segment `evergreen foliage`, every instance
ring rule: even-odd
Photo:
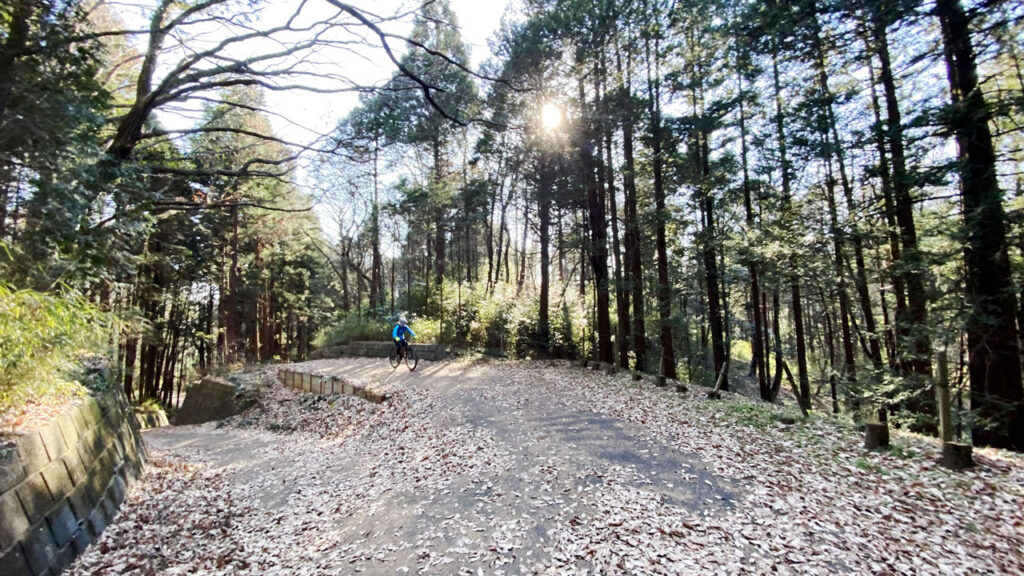
[[[306,21],[305,3],[294,10],[303,30],[261,20],[261,2],[161,2],[147,8],[147,32],[131,31],[103,6],[87,11],[84,3],[14,1],[0,8],[0,235],[9,257],[0,262],[0,273],[14,286],[50,292],[70,284],[98,309],[136,318],[116,334],[119,372],[126,392],[170,403],[184,381],[233,363],[304,358],[312,346],[385,336],[397,313],[412,314],[419,337],[498,355],[594,358],[635,369],[755,392],[769,403],[791,396],[802,408],[858,416],[884,408],[899,422],[925,432],[935,432],[931,355],[940,347],[950,353],[961,429],[979,443],[1024,447],[1024,425],[1018,332],[1024,321],[1022,205],[1022,8],[1010,2],[832,0],[599,0],[526,0],[492,39],[494,57],[475,70],[448,1],[429,2],[410,13],[408,38],[391,33],[391,21],[333,1],[336,13]],[[269,94],[293,88],[316,92],[360,91],[359,102],[322,137],[302,145],[277,135]],[[346,62],[376,46],[397,71],[376,87],[363,86],[347,75]],[[164,112],[202,106],[191,128],[163,126]],[[203,23],[221,26],[224,42],[207,44]]]

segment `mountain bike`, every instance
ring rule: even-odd
[[[417,355],[411,345],[407,345],[401,348],[393,347],[389,355],[389,360],[393,368],[395,369],[404,361],[409,370],[414,371],[418,363]]]

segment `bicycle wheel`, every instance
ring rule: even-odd
[[[400,358],[399,356],[397,347],[392,347],[389,356],[389,361],[393,368],[396,369],[400,362]]]
[[[410,345],[406,349],[406,356],[405,360],[407,366],[410,371],[414,371],[418,363],[418,358],[414,350]]]

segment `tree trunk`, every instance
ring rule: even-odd
[[[804,330],[803,312],[800,286],[799,282],[794,281],[791,286],[793,305],[793,317],[797,347],[797,358],[800,369],[799,376],[799,401],[804,410],[809,412],[811,408],[811,399],[809,379],[807,372],[807,361],[806,340]]]
[[[713,245],[714,239],[714,233],[713,200],[710,191],[702,191],[704,206],[703,260],[705,271],[708,302],[708,320],[710,325],[716,382],[719,378],[722,384],[721,390],[729,391],[728,376],[719,373],[727,363],[727,355],[724,342],[724,334],[721,305],[721,296],[719,286],[719,276],[716,255]]]
[[[604,196],[598,180],[600,168],[593,152],[600,149],[598,140],[595,136],[594,120],[591,116],[586,122],[579,148],[581,155],[582,177],[587,203],[587,211],[591,236],[589,255],[594,281],[596,295],[595,308],[598,343],[598,359],[603,362],[613,363],[613,353],[611,343],[609,280],[608,270],[607,225]],[[581,106],[587,107],[582,79],[578,84],[579,100]]]
[[[763,321],[759,272],[756,260],[751,253],[747,263],[748,273],[750,277],[750,295],[753,320],[753,334],[751,340],[753,368],[757,376],[761,400],[770,401],[770,388],[767,376],[766,356],[767,348],[761,334],[766,332]],[[748,235],[754,232],[755,224],[748,161],[748,153],[745,102],[746,98],[743,86],[743,74],[738,61],[737,74],[740,94],[738,100],[741,153],[742,185],[745,219]],[[754,250],[748,240],[748,250]]]
[[[487,282],[485,290],[489,292],[493,286],[494,280],[494,269],[495,243],[494,226],[495,210],[500,193],[500,188],[498,193],[492,195],[488,206],[488,215],[486,231],[487,271]]]
[[[844,264],[843,238],[837,215],[837,210],[835,198],[835,181],[832,171],[831,160],[826,156],[826,198],[829,214],[829,219],[833,243],[834,261],[834,269],[836,277],[836,289],[839,306],[839,318],[842,341],[844,365],[843,370],[848,385],[854,388],[856,377],[855,354],[854,342],[849,323],[850,312],[849,296],[847,291]],[[827,135],[823,135],[825,146],[827,151]]]
[[[891,66],[886,25],[876,5],[872,14],[875,50],[880,63],[880,74],[886,105],[887,134],[893,170],[893,186],[896,222],[899,229],[902,254],[900,267],[903,271],[907,294],[906,326],[898,326],[898,331],[909,339],[908,348],[904,348],[906,359],[900,363],[903,368],[925,377],[930,375],[931,344],[927,331],[927,304],[921,258],[919,251],[913,214],[912,182],[906,168],[901,116],[899,108],[895,82]]]
[[[14,0],[8,9],[10,16],[6,40],[0,48],[0,118],[4,118],[13,92],[13,88],[15,61],[21,54],[27,44],[30,25],[30,20],[37,5],[36,0]]]
[[[504,251],[504,243],[506,242],[507,228],[507,211],[512,193],[510,190],[509,196],[509,200],[505,200],[503,196],[500,210],[497,240],[495,244],[496,253],[495,260],[495,267],[493,284],[491,286],[491,295],[496,285],[500,281],[502,266],[502,259]],[[507,270],[505,275],[507,284],[508,278]]]
[[[435,268],[435,280],[440,291],[445,272],[446,262],[446,228],[445,211],[441,201],[440,200],[434,208],[434,219],[435,229],[434,246]],[[434,163],[433,185],[439,189],[443,182],[443,171],[442,144],[438,138],[433,141]],[[439,302],[439,311],[443,312],[443,303]]]
[[[342,293],[341,308],[347,312],[351,310],[351,305],[352,297],[350,294],[349,277],[349,273],[347,261],[347,239],[342,238],[340,243],[345,247],[341,255],[342,259],[340,269],[340,279],[342,286]]]
[[[261,319],[261,360],[268,360],[274,357],[277,353],[275,342],[275,326],[277,313],[274,296],[275,288],[275,279],[272,273],[267,280],[268,284],[263,295],[264,309],[264,313]]]
[[[634,139],[634,112],[632,106],[632,99],[627,86],[623,93],[625,102],[622,107],[623,175],[623,181],[625,204],[626,228],[624,242],[627,256],[629,279],[628,284],[632,292],[632,303],[633,313],[632,324],[633,346],[636,370],[647,371],[647,348],[645,323],[643,269],[639,229],[637,191],[635,179]]]
[[[655,200],[656,252],[658,283],[656,290],[660,323],[660,339],[662,354],[660,370],[665,377],[673,379],[677,377],[671,321],[671,288],[668,271],[668,263],[666,229],[667,213],[665,203],[664,176],[664,160],[662,156],[663,134],[660,112],[660,73],[657,69],[658,45],[656,41],[654,51],[654,62],[652,62],[651,45],[650,38],[645,38],[645,52],[647,64],[647,83],[650,132],[652,147],[653,191]]]
[[[143,128],[156,104],[157,94],[152,93],[152,81],[158,67],[158,58],[163,52],[163,43],[171,29],[165,26],[164,19],[173,3],[169,1],[160,1],[150,19],[149,40],[136,83],[134,101],[119,122],[110,141],[107,151],[111,158],[120,161],[128,159],[141,138]]]
[[[124,332],[123,377],[123,390],[126,396],[130,400],[136,398],[135,391],[135,383],[134,379],[139,337],[126,330]]]
[[[802,308],[800,284],[798,275],[795,256],[790,258],[791,269],[788,273],[789,278],[794,319],[798,367],[798,373],[801,407],[805,410],[810,410],[810,399],[806,347],[802,314]],[[791,185],[792,178],[787,153],[787,144],[785,130],[785,117],[782,104],[782,98],[777,54],[772,53],[773,85],[775,94],[776,114],[775,118],[782,177],[783,211],[788,210],[792,198]]]
[[[721,372],[727,368],[728,354],[725,345],[722,312],[722,300],[720,290],[720,282],[715,244],[715,234],[714,201],[713,192],[705,185],[710,176],[709,159],[710,152],[707,132],[697,131],[693,145],[701,181],[698,190],[704,218],[701,242],[706,280],[706,287],[708,302],[708,321],[710,325],[716,382],[721,382],[720,390],[729,391],[728,375]]]
[[[524,218],[518,259],[517,260],[517,273],[516,294],[517,298],[521,293],[524,286],[526,277],[527,261],[526,245],[528,237],[528,233],[530,228],[530,220],[529,216],[530,212],[527,208],[523,213]]]
[[[230,263],[227,281],[228,281],[227,297],[223,299],[223,313],[221,318],[225,328],[225,346],[224,354],[226,363],[234,362],[238,352],[241,328],[240,304],[238,294],[240,286],[239,269],[239,221],[238,206],[233,203],[230,210],[231,224],[231,236],[229,242],[229,253]]]
[[[839,410],[837,396],[836,373],[835,364],[836,358],[834,342],[834,332],[831,319],[832,313],[829,309],[829,303],[824,294],[822,294],[822,301],[824,313],[825,327],[825,345],[827,349],[828,373],[828,380],[830,387],[830,394],[832,402],[832,414],[838,414]]]
[[[971,406],[974,419],[972,438],[975,444],[1024,450],[1024,409],[1018,339],[1014,316],[1016,304],[1005,232],[1005,217],[995,164],[995,154],[989,125],[991,114],[979,85],[968,19],[959,0],[937,0],[936,13],[940,20],[953,108],[948,118],[950,128],[956,135],[959,152],[966,242],[967,298],[970,308],[966,329],[968,342]]]
[[[890,253],[889,266],[892,283],[891,291],[894,296],[895,312],[895,320],[891,322],[886,303],[884,281],[880,293],[880,304],[883,315],[883,324],[886,328],[885,343],[890,369],[899,369],[899,353],[897,352],[898,326],[906,316],[906,301],[903,274],[894,268],[901,258],[900,240],[895,217],[895,203],[893,197],[893,185],[886,144],[886,134],[881,116],[879,99],[875,88],[876,82],[874,69],[869,59],[867,64],[871,80],[871,106],[874,117],[874,127],[873,134],[879,161],[878,169],[884,209],[884,215]],[[865,41],[870,49],[870,42],[866,37]]]
[[[541,175],[537,192],[540,245],[540,285],[537,344],[541,351],[546,355],[550,355],[550,322],[549,318],[550,294],[550,252],[551,188],[552,184],[551,167],[546,163],[540,167]]]
[[[601,91],[600,95],[602,136],[604,144],[604,166],[609,215],[612,233],[612,245],[617,321],[617,332],[618,364],[624,369],[629,369],[629,337],[631,332],[630,325],[629,294],[623,282],[623,266],[620,249],[619,223],[616,198],[617,192],[614,181],[611,119],[608,108],[607,95],[603,90],[606,74],[604,58],[602,56],[598,87]]]
[[[818,84],[823,104],[826,125],[822,132],[823,156],[826,163],[826,189],[834,247],[838,298],[840,307],[839,316],[844,351],[844,372],[849,387],[855,387],[856,375],[854,339],[850,328],[851,309],[844,266],[844,246],[847,241],[839,225],[835,197],[835,186],[836,180],[832,163],[833,156],[838,164],[840,180],[853,230],[853,242],[858,273],[855,281],[872,344],[870,350],[876,369],[881,367],[880,351],[874,331],[874,320],[871,309],[864,267],[861,239],[857,233],[853,194],[846,172],[842,142],[839,138],[833,106],[834,97],[829,84],[825,50],[822,40],[820,26],[815,13],[812,23],[814,30],[813,39]]]
[[[784,367],[783,350],[782,346],[780,322],[781,305],[778,287],[772,290],[772,320],[771,325],[772,333],[773,349],[775,357],[775,370],[770,391],[770,396],[769,401],[775,401],[781,388]]]
[[[641,248],[641,235],[639,230],[634,149],[635,115],[632,81],[633,62],[631,49],[622,50],[622,45],[617,43],[615,49],[617,76],[621,80],[612,105],[617,109],[622,137],[623,164],[621,169],[622,173],[624,201],[623,210],[625,228],[623,238],[624,257],[623,262],[624,269],[623,276],[624,289],[629,291],[627,298],[632,300],[631,336],[634,355],[634,369],[645,372],[648,368]],[[628,32],[626,44],[632,44],[632,33]],[[625,52],[625,65],[623,61],[623,52]]]
[[[381,233],[379,211],[379,173],[378,169],[379,155],[379,136],[375,133],[373,156],[373,194],[371,210],[371,276],[370,299],[372,308],[383,305],[383,266],[380,243],[380,237]]]

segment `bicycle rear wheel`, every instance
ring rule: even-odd
[[[397,347],[393,347],[390,352],[389,357],[389,361],[393,368],[396,369],[400,362],[401,358],[399,357],[399,353]]]
[[[406,349],[406,356],[405,360],[408,368],[411,371],[415,370],[418,363],[418,358],[412,346],[408,346]]]

